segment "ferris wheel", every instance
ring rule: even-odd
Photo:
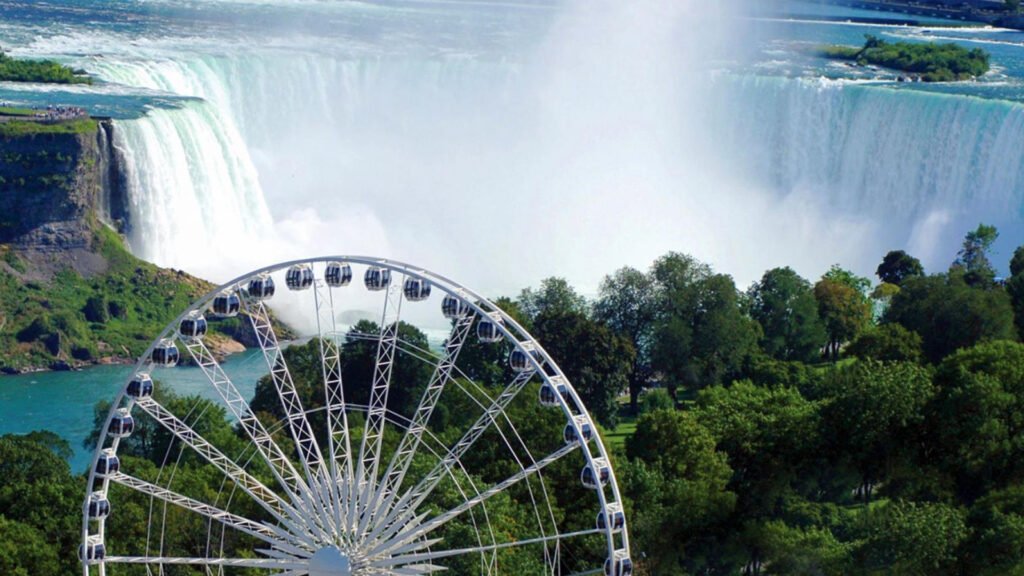
[[[443,571],[453,574],[598,574],[626,576],[633,574],[624,509],[610,458],[576,390],[536,340],[494,303],[444,277],[407,264],[376,258],[347,256],[285,262],[251,272],[217,288],[192,304],[152,343],[110,408],[93,456],[83,508],[81,557],[84,576],[131,574],[269,574],[295,576],[417,575]],[[273,398],[275,417],[254,410],[245,383],[235,381],[211,350],[209,328],[234,317],[249,324],[262,352],[262,390]],[[181,363],[200,374],[211,399],[203,411],[161,399],[160,376]],[[305,344],[283,343],[268,303],[276,296],[294,317],[297,309],[313,328]],[[150,444],[159,432],[168,442],[162,463],[141,465],[124,451],[146,429]],[[116,528],[122,506],[145,516],[145,535]],[[174,543],[174,528],[187,520],[203,531],[203,540],[183,546]],[[414,320],[443,329],[429,346],[405,328]],[[315,368],[289,366],[287,345],[306,346]],[[232,435],[205,433],[210,411],[232,422]],[[179,480],[186,466],[202,466],[209,481],[202,488]],[[357,382],[346,371],[356,348],[364,352],[366,368]],[[352,324],[353,309],[370,321]],[[484,383],[480,373],[491,374],[496,382]],[[473,368],[459,358],[473,356]]]

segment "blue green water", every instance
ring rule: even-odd
[[[71,466],[74,472],[82,471],[88,464],[90,456],[83,447],[83,442],[93,428],[93,409],[97,402],[105,400],[112,401],[131,376],[133,367],[124,365],[94,367],[74,372],[44,372],[0,377],[0,435],[9,433],[20,434],[42,429],[53,431],[69,442],[74,450]],[[195,395],[217,401],[217,395],[200,369],[193,367],[178,367],[170,369],[159,368],[151,375],[164,386],[183,396]],[[251,350],[230,357],[223,365],[225,371],[245,397],[251,398],[258,379],[266,373],[265,360],[259,350]]]

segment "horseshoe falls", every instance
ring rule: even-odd
[[[59,55],[104,80],[103,89],[143,100],[140,112],[118,116],[114,138],[123,159],[131,203],[130,245],[144,258],[219,280],[273,259],[328,253],[382,254],[457,272],[485,292],[510,293],[554,274],[594,292],[602,275],[624,264],[642,268],[669,250],[688,252],[747,284],[773,266],[789,265],[813,279],[835,262],[869,276],[887,250],[903,248],[922,259],[929,271],[942,271],[952,261],[965,233],[984,221],[1000,228],[996,259],[1001,264],[1023,239],[1024,176],[1017,153],[1024,148],[1024,35],[989,29],[941,31],[958,42],[990,48],[998,71],[976,83],[908,86],[805,57],[807,42],[857,43],[865,31],[886,37],[933,33],[924,28],[814,21],[763,23],[690,1],[643,0],[644,10],[602,0],[558,3],[396,2],[251,2],[147,3],[137,30],[112,21],[107,29],[89,34],[63,29],[31,33],[24,54]]]

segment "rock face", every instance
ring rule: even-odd
[[[68,134],[34,134],[0,137],[0,243],[12,244],[22,249],[45,251],[54,250],[70,250],[87,247],[98,219],[105,220],[116,229],[124,227],[126,211],[122,180],[110,136],[113,126],[109,120],[100,120],[94,133]]]

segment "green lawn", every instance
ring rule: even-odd
[[[619,423],[614,430],[608,432],[604,435],[604,439],[608,442],[609,448],[614,450],[617,447],[624,447],[626,438],[632,435],[636,429],[636,417],[631,415],[623,415],[620,419]]]

